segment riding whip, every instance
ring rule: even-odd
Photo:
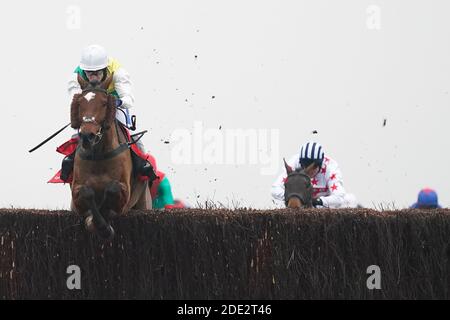
[[[45,140],[35,147],[29,150],[30,153],[41,147],[43,145],[52,139],[66,128],[72,123],[69,123]]]

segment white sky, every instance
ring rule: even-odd
[[[231,205],[234,200],[242,206],[261,208],[271,207],[270,186],[281,171],[282,158],[294,155],[304,142],[313,139],[323,144],[326,153],[338,161],[342,170],[346,189],[355,194],[364,206],[395,203],[397,207],[405,207],[415,201],[419,189],[428,186],[437,189],[442,206],[450,205],[448,127],[450,95],[450,3],[444,0],[420,1],[311,0],[307,1],[136,1],[3,1],[0,15],[2,76],[0,81],[3,121],[0,131],[3,142],[0,172],[0,207],[31,207],[47,209],[69,208],[70,196],[69,187],[45,183],[60,167],[62,156],[55,152],[56,147],[68,139],[72,133],[70,128],[30,155],[29,150],[69,121],[69,105],[66,89],[67,79],[78,63],[81,50],[86,44],[99,43],[129,71],[134,82],[138,128],[151,130],[142,141],[156,157],[160,168],[167,173],[175,196],[192,204],[209,199]],[[174,131],[186,129],[191,131],[198,120],[206,129],[239,130],[279,130],[279,141],[275,147],[278,171],[270,176],[261,174],[264,163],[238,165],[232,164],[180,164],[173,154],[174,142],[164,145]],[[80,26],[70,5],[80,9]]]

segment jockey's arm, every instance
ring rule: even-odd
[[[123,68],[119,68],[114,74],[114,79],[115,89],[119,96],[122,101],[121,107],[128,109],[133,107],[135,102],[134,96],[132,92],[132,83],[129,75],[127,71]]]
[[[134,96],[132,92],[132,83],[129,75],[127,71],[123,68],[119,68],[114,74],[113,80],[115,89],[119,96],[122,101],[121,107],[128,109],[133,107],[135,102]],[[75,72],[71,74],[68,83],[68,92],[70,100],[71,101],[74,95],[82,92],[80,85],[78,81],[78,74]]]
[[[283,180],[285,177],[285,175],[281,174],[272,185],[271,190],[271,192],[272,198],[278,202],[284,202],[284,195],[285,189]]]
[[[323,206],[329,208],[338,208],[344,205],[346,192],[343,183],[342,175],[340,169],[336,166],[331,170],[327,170],[327,179],[328,181],[327,186],[330,194],[327,196],[323,196],[319,198],[323,201]],[[332,175],[334,177],[331,179]]]
[[[81,87],[78,81],[78,74],[76,73],[72,73],[68,81],[68,92],[70,101],[72,101],[73,96],[82,92]]]

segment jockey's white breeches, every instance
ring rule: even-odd
[[[130,127],[132,123],[131,122],[131,116],[129,112],[129,109],[123,108],[118,108],[118,109],[116,112],[116,119],[127,127]]]
[[[347,193],[344,198],[344,203],[339,207],[342,208],[356,208],[358,207],[358,203],[356,198],[355,195],[351,194],[352,193]]]

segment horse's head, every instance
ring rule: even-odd
[[[116,112],[114,96],[110,95],[106,91],[112,80],[112,74],[101,83],[85,81],[82,77],[78,76],[78,80],[82,90],[82,94],[75,94],[71,106],[71,126],[75,129],[79,129],[79,132],[83,148],[89,149],[100,141],[104,131],[108,129],[114,121]]]
[[[286,207],[291,208],[312,207],[312,198],[313,188],[311,182],[310,176],[308,174],[310,168],[302,169],[298,169],[294,170],[284,161],[285,166],[287,173],[287,177],[284,184],[285,186],[285,195],[284,195]]]

